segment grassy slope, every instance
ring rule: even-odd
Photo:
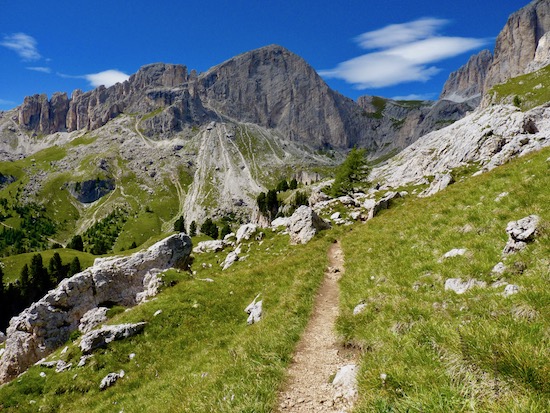
[[[355,411],[364,412],[422,411],[431,412],[499,412],[550,411],[550,335],[550,296],[548,292],[550,277],[550,190],[550,149],[516,160],[494,171],[452,186],[431,198],[406,201],[359,227],[343,239],[346,262],[346,275],[342,282],[342,314],[337,327],[347,343],[363,348],[360,378],[360,402]],[[505,229],[508,222],[532,214],[538,214],[544,222],[542,234],[522,252],[507,258],[504,262],[511,269],[503,276],[507,281],[522,287],[519,293],[507,298],[501,295],[504,287],[472,290],[461,296],[443,289],[447,278],[475,278],[492,283],[491,269],[498,262],[507,239]],[[442,255],[453,248],[468,248],[468,255],[440,261]],[[366,303],[366,310],[358,316],[352,316],[352,310],[360,301]],[[505,191],[510,195],[495,203],[496,196]],[[472,226],[470,232],[462,230],[468,225]]]
[[[550,101],[550,65],[544,68],[532,73],[516,77],[503,84],[494,86],[490,92],[494,97],[492,102],[499,103],[507,103],[512,104],[515,96],[519,98],[519,107],[525,111]]]
[[[328,232],[306,246],[289,247],[287,237],[275,237],[270,233],[261,246],[253,242],[250,257],[222,273],[217,262],[222,262],[227,252],[197,257],[192,267],[198,272],[194,280],[186,273],[168,272],[167,279],[180,281],[177,285],[167,289],[155,300],[116,316],[112,323],[144,321],[149,322],[144,333],[131,339],[111,344],[108,349],[97,352],[87,366],[58,374],[35,366],[19,379],[0,389],[0,403],[7,412],[33,412],[39,409],[43,412],[98,412],[102,411],[153,412],[267,412],[271,409],[295,344],[308,319],[313,298],[327,264],[326,253],[330,241]],[[247,327],[244,309],[259,292],[264,302],[264,317],[259,324]],[[124,369],[127,375],[111,389],[100,393],[98,384],[107,373]],[[63,357],[75,363],[80,357],[80,351],[72,345]],[[207,277],[213,278],[214,282],[199,281]],[[152,315],[159,309],[164,312],[156,317]],[[137,354],[134,360],[127,358],[130,353]],[[39,376],[41,371],[46,371],[46,379]]]

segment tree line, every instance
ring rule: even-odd
[[[4,272],[0,265],[0,330],[4,330],[7,326],[11,317],[19,313],[31,304],[39,299],[63,280],[64,278],[69,277],[81,271],[81,265],[78,257],[74,257],[72,261],[67,264],[63,264],[61,257],[57,251],[51,258],[48,267],[44,266],[42,255],[38,253],[32,256],[30,263],[24,265],[21,269],[19,279],[5,286],[4,279]]]

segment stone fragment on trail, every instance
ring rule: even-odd
[[[357,396],[357,377],[358,369],[357,365],[353,364],[349,364],[344,366],[339,369],[337,373],[332,382],[334,387],[341,391],[342,395],[347,401],[352,402]]]

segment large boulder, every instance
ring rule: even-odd
[[[529,242],[533,241],[539,225],[540,219],[537,215],[531,215],[517,221],[513,221],[508,223],[506,230],[509,236],[508,241],[503,251],[503,256],[523,249]]]
[[[304,244],[310,241],[315,235],[319,231],[330,228],[330,225],[316,214],[311,207],[305,206],[300,206],[289,219],[288,227],[288,231],[290,235],[291,244]]]
[[[20,374],[37,361],[46,356],[69,339],[70,334],[78,328],[84,315],[94,308],[116,304],[128,307],[135,305],[155,292],[159,282],[158,274],[169,268],[182,266],[186,264],[192,248],[191,240],[184,232],[169,237],[155,244],[146,250],[140,251],[126,257],[117,257],[97,259],[93,266],[84,271],[62,281],[56,288],[11,320],[8,329],[4,356],[0,360],[0,383],[5,383]]]

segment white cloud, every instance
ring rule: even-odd
[[[121,83],[128,79],[129,75],[117,70],[112,69],[93,74],[88,74],[81,77],[85,78],[93,87],[97,87],[101,85],[108,87],[120,82]]]
[[[0,99],[0,105],[15,105],[15,102],[3,99]]]
[[[353,84],[359,89],[386,87],[409,82],[426,82],[442,70],[432,64],[437,62],[481,47],[487,43],[487,39],[482,39],[440,36],[436,32],[448,21],[440,19],[423,18],[409,23],[390,25],[378,30],[362,34],[355,39],[363,49],[380,49],[340,63],[334,69],[319,71],[320,75],[329,78],[339,78]]]
[[[355,40],[362,48],[367,49],[386,48],[396,46],[401,44],[408,43],[435,35],[438,29],[447,24],[448,20],[433,18],[423,18],[415,21],[401,24],[393,24],[377,30],[360,34]]]
[[[33,71],[45,73],[51,73],[51,68],[47,67],[26,67],[26,69]]]
[[[39,60],[41,56],[37,49],[37,42],[33,37],[28,35],[24,33],[14,33],[16,34],[8,35],[4,36],[2,42],[0,42],[0,46],[5,47],[14,51],[25,61],[34,61]]]

